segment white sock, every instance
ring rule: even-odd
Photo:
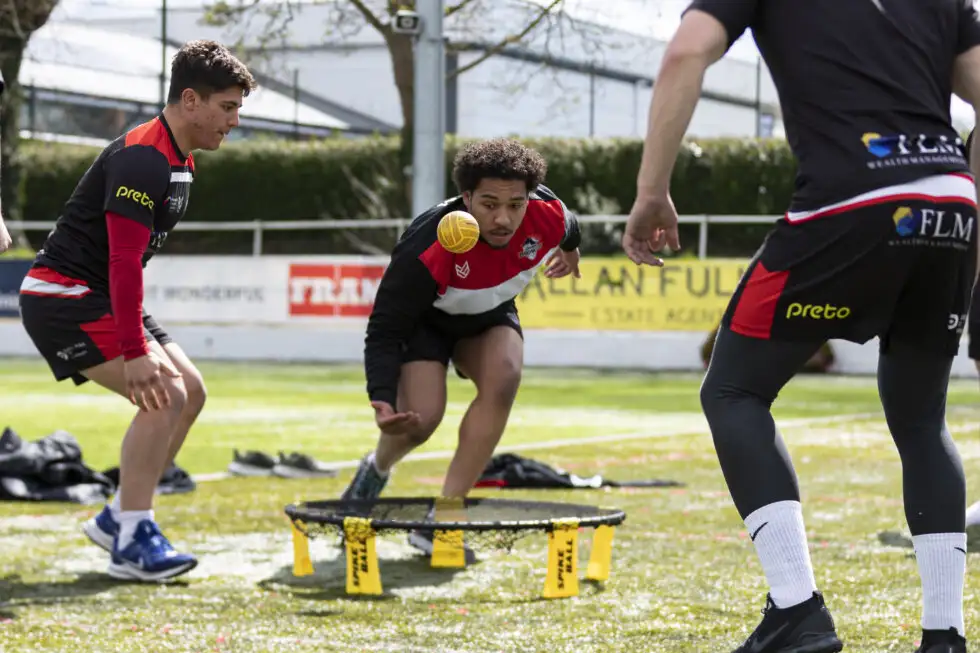
[[[120,529],[118,549],[122,550],[132,542],[134,537],[135,531],[139,523],[144,520],[154,521],[154,510],[146,510],[144,511],[120,511],[119,516]]]
[[[378,465],[376,461],[375,452],[368,453],[368,460],[377,472],[383,477],[387,476],[391,470],[382,470]]]
[[[770,595],[777,608],[787,608],[801,603],[811,598],[816,589],[814,574],[812,569],[800,501],[780,501],[759,508],[746,517],[745,521],[770,587]]]
[[[119,520],[119,516],[122,511],[121,506],[121,491],[117,491],[114,496],[109,505],[112,517],[118,522]]]
[[[963,593],[966,564],[966,533],[938,533],[913,536],[912,539],[922,584],[923,598],[922,628],[926,630],[947,630],[952,627],[964,637]]]

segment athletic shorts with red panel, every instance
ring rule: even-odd
[[[109,296],[88,287],[85,282],[69,278],[47,268],[36,266],[29,271],[22,284],[19,298],[21,318],[25,329],[59,382],[70,378],[79,386],[87,381],[82,371],[122,356]],[[143,311],[144,334],[149,342],[155,340],[163,346],[173,341],[152,316]]]
[[[966,323],[976,268],[977,213],[975,184],[970,176],[949,173],[876,190],[834,205],[813,211],[786,214],[767,237],[733,295],[722,323],[736,333],[762,339],[820,342],[837,338],[862,344],[877,336],[884,348],[894,338],[943,355],[955,355]]]

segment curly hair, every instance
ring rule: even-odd
[[[168,95],[168,103],[173,104],[179,102],[181,94],[185,89],[190,88],[206,99],[213,93],[222,91],[238,86],[246,96],[257,87],[257,83],[245,65],[224,46],[212,40],[194,40],[185,44],[173,58],[171,69],[171,82]]]
[[[536,151],[512,139],[496,138],[471,144],[461,150],[455,157],[453,168],[453,179],[460,193],[474,191],[482,179],[489,178],[509,180],[523,180],[529,193],[544,181],[547,171],[547,165],[543,157]]]

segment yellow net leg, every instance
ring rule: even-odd
[[[291,521],[294,560],[293,569],[293,575],[297,577],[312,575],[314,570],[309,551],[309,540],[305,533],[299,528],[295,522]]]
[[[436,530],[433,535],[433,548],[430,563],[433,568],[460,568],[465,567],[464,532],[459,530],[447,531]],[[438,498],[435,503],[435,521],[461,522],[466,520],[462,498]]]
[[[345,517],[344,524],[347,575],[346,580],[346,591],[350,594],[382,595],[382,588],[375,544],[375,534],[368,519]]]
[[[543,594],[543,598],[562,598],[575,596],[579,593],[577,564],[578,552],[577,542],[578,536],[578,520],[571,519],[567,520],[556,520],[553,525],[553,530],[549,533],[548,564]]]
[[[602,524],[595,529],[592,540],[592,548],[586,574],[586,578],[590,580],[603,581],[608,579],[610,572],[612,549],[612,542],[614,534],[614,527]]]

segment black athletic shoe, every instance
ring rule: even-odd
[[[246,451],[243,456],[236,448],[233,452],[234,459],[228,466],[228,472],[237,476],[268,476],[272,474],[272,470],[276,463],[276,460],[267,454],[257,451]]]
[[[769,595],[763,613],[764,617],[761,623],[741,647],[737,648],[733,653],[837,653],[843,649],[843,644],[837,636],[833,619],[825,605],[823,597],[819,592],[815,592],[812,597],[803,603],[784,609],[777,608]]]
[[[966,640],[958,634],[955,628],[951,628],[948,630],[923,630],[923,634],[920,647],[916,649],[916,653],[967,653]]]
[[[287,454],[279,451],[279,459],[270,472],[277,477],[286,478],[300,478],[304,479],[315,478],[328,478],[337,476],[337,470],[320,462],[305,454],[294,452]]]

